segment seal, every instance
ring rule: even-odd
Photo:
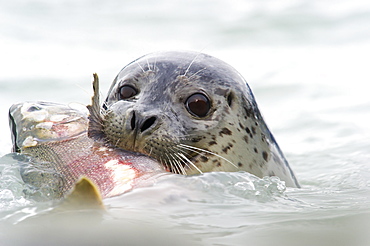
[[[131,151],[143,153],[159,161],[169,171],[180,174],[189,175],[217,171],[246,171],[259,177],[270,176],[277,176],[291,187],[299,187],[298,181],[273,136],[262,117],[253,94],[245,80],[234,68],[219,59],[202,53],[170,51],[148,54],[130,63],[121,70],[114,80],[109,90],[108,95],[100,111],[94,110],[90,111],[90,137],[104,141],[116,147]]]

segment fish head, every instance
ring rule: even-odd
[[[18,152],[23,149],[29,147],[33,147],[42,142],[59,141],[79,136],[82,134],[86,133],[88,122],[87,114],[79,110],[66,105],[48,102],[25,102],[12,105],[9,111],[9,123],[11,130],[13,146],[13,151]]]

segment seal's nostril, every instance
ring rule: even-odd
[[[136,119],[135,113],[134,111],[131,119],[131,130],[134,130],[135,129],[135,125]]]
[[[151,117],[146,120],[145,121],[142,125],[140,129],[141,131],[142,132],[143,132],[149,128],[155,123],[156,119],[156,117]]]

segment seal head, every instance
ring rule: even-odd
[[[162,163],[171,172],[183,174],[194,174],[213,171],[246,171],[260,177],[267,176],[276,176],[285,181],[288,186],[300,187],[294,175],[270,131],[267,127],[261,115],[252,92],[244,79],[233,67],[218,59],[202,53],[188,52],[160,52],[144,56],[132,62],[122,69],[113,82],[102,109],[101,117],[91,117],[92,121],[89,127],[94,129],[94,138],[103,139],[110,144],[120,148],[149,155]]]

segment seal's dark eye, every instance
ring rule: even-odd
[[[209,99],[203,94],[197,93],[192,95],[187,99],[185,104],[188,111],[193,115],[199,117],[205,117],[208,113],[210,109],[211,105]]]
[[[131,86],[127,85],[125,85],[121,87],[119,91],[119,95],[121,100],[130,98],[136,95],[137,94],[137,90]]]

